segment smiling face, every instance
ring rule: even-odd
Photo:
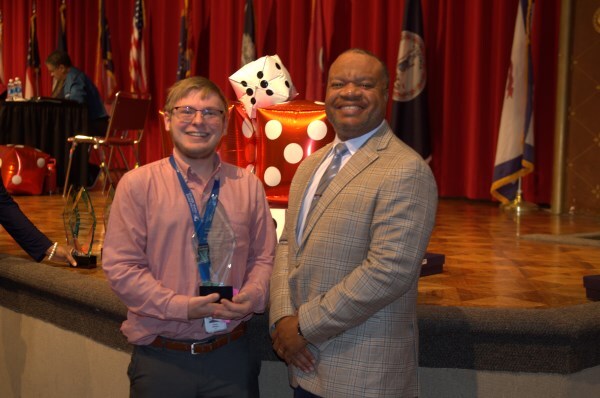
[[[388,83],[384,67],[378,59],[371,55],[359,52],[348,51],[339,56],[330,67],[325,101],[327,117],[334,127],[338,137],[343,141],[361,136],[376,128],[384,120],[388,95]]]
[[[201,112],[196,112],[190,122],[183,121],[178,115],[175,109],[179,107],[191,107],[199,110],[208,108],[227,111],[226,107],[219,95],[206,90],[194,90],[190,91],[184,96],[175,102],[173,109],[165,114],[164,122],[166,131],[170,131],[175,151],[185,159],[190,161],[207,159],[211,159],[219,143],[227,128],[227,122],[225,115],[215,118],[206,119]]]

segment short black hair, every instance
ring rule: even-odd
[[[372,52],[361,48],[350,48],[350,49],[343,51],[341,55],[348,53],[354,53],[361,54],[369,56],[373,58],[381,65],[384,77],[384,84],[387,89],[390,83],[390,79],[388,70],[386,65],[381,58],[380,58]]]
[[[70,67],[72,66],[70,57],[67,53],[61,50],[55,50],[48,56],[45,62],[47,64],[49,64],[55,67],[60,67],[58,66],[63,65],[66,67]]]

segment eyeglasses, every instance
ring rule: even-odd
[[[224,111],[219,109],[210,108],[198,109],[188,106],[180,106],[178,107],[174,107],[172,112],[181,122],[189,123],[193,121],[197,112],[200,112],[204,121],[209,122],[213,122],[219,119],[223,115]]]

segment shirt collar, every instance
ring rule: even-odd
[[[361,135],[361,136],[344,141],[351,155],[353,155],[361,146],[365,144],[368,139],[372,137],[385,121],[383,119],[381,123],[374,129],[365,134]],[[333,148],[338,143],[343,142],[336,136],[333,142]]]
[[[173,155],[177,166],[181,171],[187,181],[191,178],[199,179],[198,175],[194,172],[190,165],[181,158],[176,151],[173,151]],[[214,170],[209,179],[209,180],[215,177],[220,171],[222,166],[222,162],[220,157],[218,153],[214,153],[213,158]]]

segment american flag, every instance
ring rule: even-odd
[[[107,19],[105,13],[104,0],[99,0],[99,37],[97,51],[96,70],[94,78],[94,83],[97,87],[104,101],[107,101],[114,96],[116,89],[116,79],[114,73],[114,65],[112,59],[112,55],[110,43],[110,32]]]
[[[141,93],[146,93],[148,89],[147,85],[147,81],[144,46],[143,41],[143,32],[145,20],[145,10],[143,0],[136,0],[134,7],[133,28],[131,38],[131,44],[129,58],[129,71],[131,80],[130,91]]]
[[[40,59],[36,27],[36,6],[35,1],[32,4],[32,15],[30,19],[30,34],[28,43],[26,76],[25,87],[25,98],[30,98],[39,96],[39,91]]]

